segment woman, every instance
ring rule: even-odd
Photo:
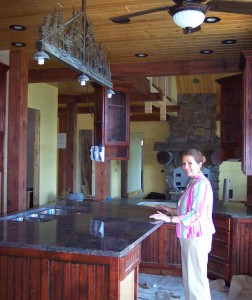
[[[186,300],[210,300],[211,298],[209,283],[207,276],[208,253],[210,252],[212,243],[212,236],[215,231],[214,225],[212,220],[213,198],[213,191],[210,183],[201,171],[202,166],[206,159],[201,152],[195,149],[190,149],[182,153],[182,165],[183,171],[191,178],[179,201],[177,209],[167,207],[162,205],[156,208],[164,210],[169,213],[169,216],[159,211],[149,217],[166,222],[176,223],[176,232],[180,242],[181,248],[182,270],[184,290]]]

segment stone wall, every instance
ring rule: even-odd
[[[205,167],[210,169],[211,175],[211,183],[213,188],[215,200],[218,200],[219,190],[219,166],[218,162],[220,161],[220,139],[215,135],[216,127],[216,94],[183,94],[178,96],[178,103],[181,107],[181,110],[176,117],[170,117],[169,121],[171,134],[168,137],[166,143],[155,143],[154,150],[159,151],[168,151],[172,159],[169,160],[169,163],[165,164],[166,178],[166,189],[167,199],[176,200],[179,196],[179,192],[174,187],[174,179],[173,170],[177,167],[181,165],[181,153],[184,149],[191,148],[195,148],[201,150],[207,158],[207,161]]]

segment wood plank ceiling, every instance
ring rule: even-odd
[[[214,79],[231,75],[240,72],[239,63],[241,51],[252,49],[252,15],[248,15],[214,12],[207,12],[206,17],[214,16],[221,18],[220,22],[212,24],[203,23],[201,31],[192,34],[184,35],[181,28],[174,24],[171,16],[166,12],[158,12],[133,18],[129,24],[115,24],[109,18],[146,9],[155,8],[161,6],[174,6],[174,1],[153,0],[86,0],[86,13],[92,24],[97,42],[105,47],[108,60],[111,65],[113,79],[128,80],[131,84],[132,98],[131,106],[143,106],[144,100],[150,100],[149,87],[146,77],[157,76],[177,76],[177,93],[201,93],[218,92],[218,86]],[[91,91],[90,86],[88,91],[83,91],[75,81],[73,72],[60,71],[55,72],[55,68],[66,68],[52,59],[43,66],[39,68],[31,58],[36,51],[35,43],[39,38],[39,27],[44,21],[44,17],[53,12],[58,6],[63,7],[66,21],[71,15],[73,6],[81,9],[82,1],[78,0],[63,0],[57,1],[47,0],[41,1],[27,0],[19,1],[10,0],[8,1],[0,1],[1,6],[0,13],[0,50],[17,50],[11,43],[16,42],[25,42],[25,46],[19,48],[29,53],[30,82],[50,82],[58,87],[64,103],[65,95],[81,95],[77,100],[85,106],[90,106],[91,97],[89,94],[89,100],[84,100],[84,94]],[[10,30],[9,26],[14,24],[24,25],[27,30],[19,31]],[[213,53],[206,55],[199,53],[205,49],[212,49]],[[236,44],[222,44],[223,40],[236,40]],[[147,53],[147,57],[141,58],[134,56],[138,53]],[[193,82],[194,78],[198,78],[198,83]],[[241,2],[251,3],[252,1],[245,0]]]

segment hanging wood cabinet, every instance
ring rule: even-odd
[[[243,136],[243,149],[242,168],[245,175],[250,176],[252,175],[252,157],[251,153],[252,145],[252,84],[251,86],[252,78],[252,51],[242,51],[241,62],[241,68],[243,71],[243,96],[244,94],[243,103],[243,132],[242,130]]]
[[[129,158],[129,91],[128,87],[116,85],[114,85],[113,89],[115,93],[112,98],[108,98],[105,94],[105,89],[100,87],[96,87],[96,95],[97,97],[95,115],[95,142],[94,140],[96,146],[105,146],[105,160],[128,160]],[[103,99],[103,104],[101,103],[101,99]]]
[[[234,159],[242,159],[242,103],[243,99],[242,92],[242,73],[237,75],[231,76],[216,80],[216,82],[220,84],[221,88],[221,146],[222,158],[223,160]]]

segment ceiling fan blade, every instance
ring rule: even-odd
[[[207,4],[208,7],[210,11],[222,12],[227,13],[241,14],[248,15],[252,14],[252,2],[237,1],[227,0],[222,1],[220,0],[210,0]]]
[[[110,18],[111,21],[115,23],[126,23],[130,21],[130,18],[152,13],[164,11],[169,11],[170,6],[161,6],[163,7],[159,7],[147,10],[140,11],[133,13],[127,14],[120,16]]]
[[[188,27],[183,29],[183,33],[185,34],[189,34],[197,32],[201,30],[201,26],[200,25],[194,28],[188,28]]]

